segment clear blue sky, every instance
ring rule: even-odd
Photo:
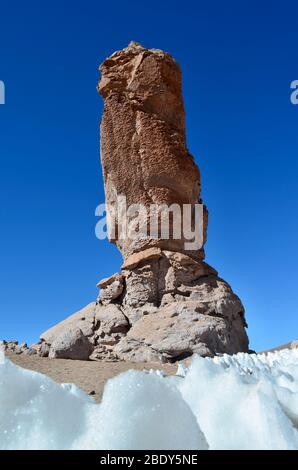
[[[245,304],[252,349],[262,350],[298,337],[297,239],[298,229],[298,107],[290,103],[290,82],[298,78],[298,2],[161,1],[140,2],[61,1],[29,2],[2,1],[0,15],[0,79],[6,84],[6,104],[0,107],[0,174],[1,220],[0,243],[0,338],[36,341],[41,332],[97,297],[96,282],[119,269],[121,258],[115,247],[95,239],[95,206],[104,200],[102,175],[99,160],[99,122],[102,110],[102,102],[95,89],[98,78],[98,66],[106,56],[135,40],[147,47],[161,48],[173,54],[182,67],[187,126],[188,145],[201,169],[204,199],[210,211],[209,236],[206,248],[208,260],[233,287]]]

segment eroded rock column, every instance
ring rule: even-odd
[[[98,89],[104,100],[104,110],[100,127],[101,141],[101,159],[103,170],[107,209],[114,209],[112,219],[118,229],[111,240],[116,243],[125,259],[134,253],[153,246],[168,250],[185,252],[185,238],[182,233],[181,239],[174,239],[171,232],[169,239],[165,239],[140,236],[134,239],[127,236],[120,238],[121,223],[118,219],[118,210],[119,198],[125,196],[128,208],[134,204],[141,204],[148,210],[139,223],[146,227],[150,224],[149,206],[153,204],[159,205],[188,204],[193,206],[200,202],[200,172],[186,146],[185,119],[182,92],[182,84],[180,68],[176,62],[169,54],[157,49],[146,49],[137,43],[131,43],[128,47],[115,53],[104,61],[100,68],[101,76]],[[203,248],[187,253],[202,259],[204,255]],[[207,221],[207,212],[205,208],[204,213],[204,231],[206,237]]]
[[[189,229],[193,229],[195,209],[201,200],[200,173],[186,147],[185,126],[180,68],[168,53],[154,49],[147,49],[136,43],[131,43],[128,47],[115,53],[104,61],[100,68],[101,78],[98,89],[104,100],[104,110],[100,127],[101,139],[101,158],[103,170],[106,201],[110,215],[111,239],[117,245],[123,256],[123,264],[120,272],[109,276],[98,283],[100,292],[97,300],[59,324],[42,334],[38,348],[53,357],[87,358],[98,360],[114,360],[174,362],[196,354],[208,356],[224,353],[248,352],[248,343],[243,305],[228,283],[220,278],[216,270],[203,261],[207,227],[207,209],[201,209],[201,245],[195,249],[186,248],[187,239],[183,229],[180,237],[174,237],[174,231],[182,222],[171,219],[169,237],[153,236],[139,229],[136,236],[123,235],[123,197],[126,205],[124,212],[138,229],[150,226],[153,217],[149,209],[152,205],[183,208],[190,207]],[[127,212],[132,205],[142,205],[146,210],[137,214]]]

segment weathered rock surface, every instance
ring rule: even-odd
[[[185,118],[183,101],[181,72],[177,62],[168,54],[158,49],[146,49],[138,43],[131,42],[128,47],[115,53],[104,61],[100,68],[101,76],[98,89],[104,100],[104,111],[101,123],[101,159],[103,168],[106,200],[107,206],[117,211],[118,205],[117,196],[126,196],[127,205],[140,204],[148,208],[152,204],[180,204],[198,204],[200,197],[200,173],[186,147]],[[141,236],[134,239],[127,236],[123,240],[117,233],[110,240],[115,242],[125,258],[137,252],[153,246],[174,251],[185,251],[184,238],[176,240],[172,237],[165,240]],[[139,217],[140,225],[146,227],[150,220],[149,214]],[[204,258],[203,247],[198,253],[194,250],[194,255]],[[118,218],[117,214],[111,217],[118,228]],[[205,232],[207,228],[207,210],[205,210]]]
[[[129,328],[128,320],[127,319],[118,305],[112,304],[106,306],[98,304],[96,308],[95,313],[95,317],[97,328],[95,335],[95,344],[102,346],[114,346],[127,332]]]
[[[90,355],[94,349],[88,339],[79,328],[68,328],[63,331],[55,338],[50,347],[49,354],[49,358],[54,358],[80,360],[88,360]]]
[[[231,354],[248,349],[248,341],[245,329],[244,308],[240,300],[225,281],[219,278],[216,271],[206,263],[177,252],[160,251],[158,258],[144,256],[132,265],[133,269],[125,269],[118,275],[114,275],[100,283],[102,293],[116,280],[122,279],[123,293],[120,300],[115,298],[108,303],[101,300],[101,295],[96,303],[92,303],[41,335],[41,343],[46,351],[50,346],[50,357],[74,358],[72,340],[69,332],[84,332],[85,343],[83,348],[76,347],[75,359],[85,359],[90,346],[90,360],[115,360],[172,362],[196,353],[205,356],[212,356],[219,353],[227,353]]]
[[[207,212],[206,207],[201,215],[201,226],[203,230],[201,249],[186,250],[185,236],[175,239],[170,232],[167,238],[145,236],[141,229],[148,226],[154,217],[149,211],[139,212],[137,218],[139,231],[137,236],[120,236],[123,229],[118,198],[125,196],[127,206],[140,203],[146,208],[153,204],[171,206],[189,204],[192,210],[201,202],[200,173],[186,147],[185,124],[180,68],[168,53],[154,49],[147,49],[136,43],[131,43],[128,47],[115,53],[101,64],[101,78],[98,89],[104,100],[104,111],[101,124],[101,158],[103,169],[106,201],[110,219],[110,229],[115,222],[116,230],[109,238],[119,247],[124,259],[121,271],[99,282],[100,293],[97,300],[41,335],[41,341],[36,350],[51,357],[102,360],[158,361],[172,362],[196,353],[205,356],[226,353],[232,354],[241,351],[248,351],[248,340],[245,329],[244,307],[229,285],[219,277],[216,270],[204,262],[204,246],[207,230]],[[187,221],[189,229],[193,229],[192,215]],[[130,220],[136,222],[136,215],[129,212]]]
[[[195,353],[205,356],[213,356],[218,353],[225,353],[232,354],[247,349],[247,337],[244,330],[243,308],[239,300],[225,283],[217,278],[204,281],[200,286],[200,300],[171,301],[168,305],[161,307],[154,312],[146,314],[139,318],[131,328],[125,338],[119,342],[114,351],[119,357],[126,360],[151,361],[159,360],[164,362],[182,359]]]
[[[145,261],[130,271],[124,270],[126,283],[125,294],[122,301],[125,314],[129,320],[131,327],[126,336],[119,342],[114,351],[118,357],[127,360],[154,361],[152,360],[172,361],[196,353],[209,356],[219,353],[234,353],[248,350],[248,341],[245,329],[244,308],[240,300],[233,292],[229,285],[217,276],[217,272],[204,262],[196,261],[184,254],[166,251],[162,252],[158,260]]]
[[[44,357],[48,356],[51,358],[65,358],[81,360],[105,358],[107,360],[115,360],[116,358],[112,352],[113,347],[124,337],[129,329],[129,323],[120,306],[114,303],[105,304],[100,301],[97,303],[93,302],[42,334],[40,343],[36,345],[31,346],[30,350],[35,350],[37,354]],[[103,283],[106,287],[111,285]]]
[[[98,283],[98,287],[101,288],[101,292],[99,298],[100,302],[104,304],[108,304],[114,300],[120,297],[123,291],[123,276],[120,274],[116,274],[108,278],[104,279]]]

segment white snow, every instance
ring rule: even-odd
[[[129,371],[108,381],[100,405],[74,385],[67,384],[59,385],[44,375],[20,368],[4,357],[0,358],[0,449],[199,449],[239,449],[298,449],[298,348],[264,355],[241,354],[205,359],[195,356],[188,370],[180,365],[177,377],[165,377],[159,372],[149,372]]]
[[[212,359],[203,359],[198,357],[194,359],[183,381],[179,384],[179,388],[185,401],[189,404],[198,421],[211,449],[298,449],[298,349],[286,350],[266,355],[250,355],[242,353],[232,356],[226,355]]]

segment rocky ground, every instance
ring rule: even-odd
[[[59,359],[51,359],[44,357],[40,357],[36,355],[31,356],[7,351],[6,354],[8,358],[21,367],[45,374],[58,383],[73,383],[92,396],[98,401],[100,401],[105,383],[111,378],[130,369],[142,370],[156,369],[160,369],[169,375],[174,375],[177,370],[177,364],[166,364],[162,365],[157,363],[143,363],[92,361],[86,361]]]

